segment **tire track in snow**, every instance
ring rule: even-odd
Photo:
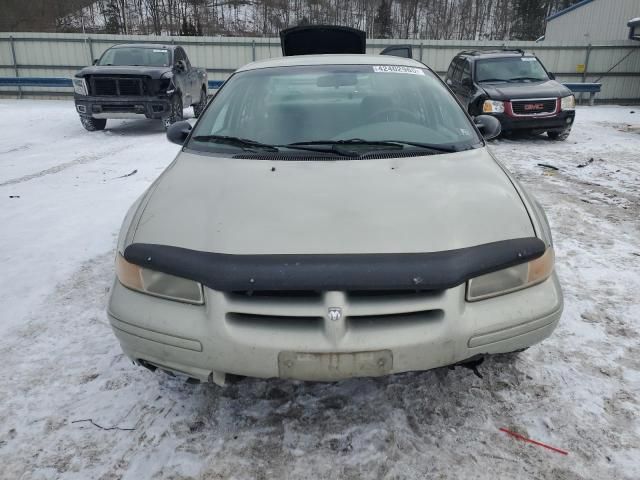
[[[126,145],[115,149],[113,149],[100,154],[86,155],[81,156],[69,162],[62,163],[41,171],[16,178],[7,180],[3,182],[0,182],[0,187],[8,186],[26,182],[44,176],[58,173],[74,166],[87,164],[101,159],[113,154],[118,153],[130,147],[130,145]]]

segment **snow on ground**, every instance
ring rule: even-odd
[[[587,107],[578,109],[576,126],[568,142],[548,142],[544,137],[502,139],[493,143],[493,150],[545,207],[555,235],[557,266],[565,292],[565,313],[554,336],[516,357],[495,357],[481,365],[482,380],[466,369],[445,369],[329,384],[246,379],[225,388],[187,384],[184,380],[146,371],[124,359],[103,311],[113,275],[113,250],[120,223],[129,205],[172,160],[179,148],[167,142],[158,121],[110,121],[107,132],[84,132],[69,101],[1,101],[0,109],[0,347],[0,479],[283,478],[433,478],[640,479],[640,221],[640,133],[629,126],[640,125],[640,113],[629,107]],[[503,426],[570,452],[567,456],[516,440],[498,430]],[[90,419],[102,426],[134,430],[103,430],[82,419]],[[537,163],[554,164],[559,170],[540,167]]]

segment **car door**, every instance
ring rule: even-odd
[[[189,86],[189,92],[191,99],[191,103],[197,102],[199,98],[200,94],[200,87],[199,82],[198,73],[197,69],[192,67],[188,55],[184,52],[185,61],[187,69],[187,79]]]
[[[188,68],[182,69],[177,66],[182,62],[186,66],[186,54],[182,48],[179,47],[175,49],[174,58],[174,83],[181,93],[183,106],[189,105],[191,94],[188,73]]]

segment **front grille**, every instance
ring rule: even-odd
[[[92,77],[89,83],[91,94],[97,96],[140,96],[144,94],[143,84],[142,79],[138,78],[120,77]]]
[[[309,328],[317,328],[324,322],[332,322],[329,318],[329,309],[340,308],[348,329],[397,328],[402,326],[419,325],[436,322],[445,317],[443,307],[445,291],[390,290],[370,291],[355,290],[335,292],[305,291],[240,291],[224,293],[225,301],[226,319],[232,325],[242,325],[266,328],[270,326],[275,330],[291,328],[299,329],[307,323]]]
[[[513,114],[521,116],[533,116],[543,114],[552,114],[556,112],[557,106],[557,100],[554,98],[547,98],[543,99],[512,100],[511,103]]]

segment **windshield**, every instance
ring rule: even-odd
[[[288,145],[304,143],[307,149],[316,148],[315,143],[324,145],[340,143],[343,151],[347,142],[349,150],[412,149],[428,144],[437,153],[460,150],[480,146],[482,142],[465,113],[436,76],[426,69],[409,67],[362,65],[318,65],[256,69],[238,73],[230,78],[197,123],[187,146],[196,150],[217,152],[251,147],[247,140],[253,141],[254,148],[276,145],[282,150]],[[231,141],[239,136],[243,142]],[[389,144],[393,142],[406,142],[401,145]],[[339,150],[333,145],[333,153]]]
[[[116,66],[146,66],[165,67],[170,65],[170,53],[167,49],[139,47],[120,47],[107,50],[99,60],[98,65],[105,66],[111,65]]]
[[[516,82],[521,81],[523,82],[544,81],[549,79],[547,73],[538,60],[534,57],[518,57],[497,58],[480,60],[476,61],[476,82]]]

